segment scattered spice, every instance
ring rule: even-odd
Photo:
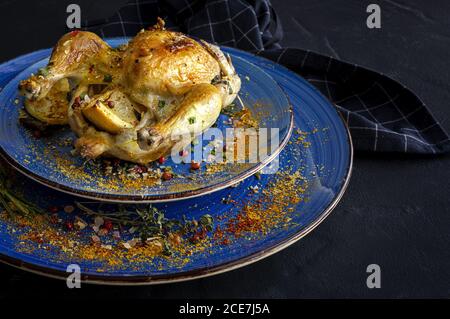
[[[66,230],[71,231],[74,229],[74,226],[72,222],[68,221],[65,223]]]
[[[266,234],[275,229],[281,229],[289,225],[291,218],[289,214],[292,210],[291,208],[299,203],[304,199],[308,184],[306,179],[298,172],[285,171],[276,173],[277,177],[276,181],[270,183],[266,188],[262,190],[262,196],[256,201],[245,201],[241,203],[233,203],[241,208],[239,212],[235,215],[228,218],[225,229],[217,228],[213,237],[224,245],[223,241],[231,237],[238,238],[246,235],[257,234]]]
[[[200,169],[200,164],[199,162],[191,161],[191,167],[190,165],[191,170],[196,170]]]
[[[171,179],[173,178],[173,174],[169,172],[165,172],[167,171],[163,172],[162,177],[162,179],[166,181]]]

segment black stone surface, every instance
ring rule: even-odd
[[[218,297],[273,298],[295,298],[310,297],[333,298],[358,297],[362,298],[449,297],[450,293],[450,193],[450,156],[430,157],[389,155],[357,154],[350,186],[342,201],[328,219],[306,238],[277,254],[257,263],[229,273],[190,282],[150,287],[108,287],[84,285],[80,290],[69,290],[63,282],[23,272],[0,264],[0,296],[81,297],[195,298]],[[360,64],[391,76],[416,92],[430,108],[446,130],[450,131],[449,79],[450,61],[450,2],[441,0],[426,1],[398,0],[371,1],[351,0],[272,0],[282,20],[285,32],[284,45],[301,47]],[[0,3],[0,34],[2,41],[0,61],[40,48],[51,46],[61,34],[65,21],[65,8],[70,1],[47,0],[38,2],[10,1]],[[82,14],[105,16],[114,11],[114,5],[124,1],[76,1],[82,6]],[[382,29],[371,30],[366,27],[366,8],[369,3],[378,3],[382,10]],[[366,266],[372,263],[380,264],[382,273],[381,289],[367,289],[366,284]]]

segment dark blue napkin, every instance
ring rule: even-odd
[[[84,29],[94,31],[103,37],[134,36],[139,30],[155,23],[157,15],[165,20],[167,29],[180,31],[206,40],[210,42],[254,52],[286,66],[302,76],[315,86],[336,105],[350,129],[355,149],[361,151],[436,154],[448,152],[450,148],[450,141],[448,136],[420,99],[406,87],[386,76],[359,66],[298,48],[281,48],[282,28],[269,0],[133,0],[122,7],[109,19],[85,22]]]

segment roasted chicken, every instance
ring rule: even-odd
[[[215,123],[222,108],[232,103],[240,89],[241,82],[229,58],[218,47],[203,41],[199,42],[180,33],[165,30],[163,20],[158,19],[158,23],[147,30],[141,30],[127,45],[114,49],[93,33],[76,31],[64,35],[54,48],[47,67],[19,84],[19,89],[26,98],[25,107],[31,115],[49,124],[68,124],[78,137],[74,145],[83,157],[94,158],[105,155],[143,164],[153,161],[169,153],[175,144],[180,145],[181,136],[184,144],[190,143],[192,139]],[[62,97],[71,96],[65,103]]]

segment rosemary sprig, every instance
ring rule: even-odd
[[[157,238],[161,240],[163,245],[163,253],[167,255],[172,255],[172,248],[169,239],[170,234],[178,233],[190,237],[202,230],[211,231],[213,228],[213,218],[208,214],[201,216],[198,221],[194,219],[188,220],[184,215],[182,221],[175,219],[169,219],[165,217],[164,212],[151,205],[143,206],[133,206],[133,210],[123,205],[117,205],[117,210],[110,212],[106,212],[101,209],[101,204],[95,211],[84,204],[88,203],[75,202],[75,205],[84,213],[93,217],[98,216],[105,218],[122,226],[129,226],[136,227],[140,236],[142,242],[146,242],[149,239]]]
[[[0,170],[0,203],[7,212],[7,213],[11,215],[15,215],[19,214],[26,217],[30,217],[37,214],[42,214],[46,212],[36,205],[29,202],[17,193],[12,192],[6,184],[6,179],[4,173]]]

